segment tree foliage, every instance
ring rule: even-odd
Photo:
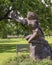
[[[41,27],[42,25],[42,29],[45,31],[43,32],[47,31],[45,32],[50,31],[52,30],[52,21],[51,23],[52,19],[52,14],[51,16],[52,12],[52,11],[51,7],[52,9],[51,4],[49,1],[50,0],[45,1],[48,3],[50,3],[50,6],[46,7],[41,1],[42,0],[0,0],[0,17],[3,17],[4,15],[8,10],[11,5],[16,12],[19,11],[21,16],[26,17],[28,11],[32,11],[36,13],[37,13],[38,17],[40,21],[39,20]],[[18,30],[18,34],[19,32],[23,32],[23,30],[26,30],[28,29],[26,25],[25,27],[27,28],[24,29],[22,25],[18,24],[14,23],[16,22],[11,22],[12,25],[15,24],[14,27],[14,28],[10,27],[9,28],[10,24],[8,26],[8,21],[7,20],[4,20],[0,21],[0,33],[5,32],[8,32],[5,34],[9,34],[8,33],[10,30],[11,34],[13,34],[14,30],[16,35]],[[13,33],[12,31],[13,28]],[[16,27],[17,28],[15,28],[15,27]],[[7,28],[7,29],[6,30],[6,28]],[[22,30],[22,28],[23,28],[23,29]],[[5,31],[3,31],[3,30],[4,30]],[[5,33],[3,33],[3,34],[4,34]],[[9,30],[9,31],[8,31],[8,30]]]

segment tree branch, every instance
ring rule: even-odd
[[[8,17],[9,13],[13,10],[11,9],[12,10],[9,9],[6,14],[2,17],[0,17],[0,21],[4,19],[10,19],[12,18]]]

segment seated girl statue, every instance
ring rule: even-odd
[[[36,55],[35,49],[37,44],[42,45],[45,47],[47,47],[47,50],[48,48],[51,52],[51,48],[48,43],[45,39],[44,34],[39,24],[39,21],[36,13],[32,12],[28,12],[27,15],[27,17],[26,18],[22,18],[18,17],[12,10],[11,14],[11,18],[17,22],[19,22],[24,25],[26,25],[24,24],[28,25],[29,29],[30,30],[32,34],[29,34],[29,35],[25,37],[26,41],[27,39],[30,44],[30,57],[34,58]],[[49,52],[48,53],[51,55]],[[41,53],[42,55],[42,52]]]

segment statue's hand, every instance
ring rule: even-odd
[[[28,37],[26,35],[25,39],[28,40]]]
[[[31,37],[32,34],[28,35],[24,38],[27,40]]]
[[[28,38],[28,43],[32,43],[31,42]]]

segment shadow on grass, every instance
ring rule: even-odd
[[[5,53],[3,52],[12,53],[16,52],[16,47],[18,51],[23,51],[28,52],[28,46],[30,45],[26,44],[16,44],[18,45],[14,44],[0,44],[0,53]]]
[[[11,41],[9,40],[5,41],[0,41],[0,43],[7,43],[14,42],[18,42],[20,41],[12,40]]]
[[[0,44],[0,53],[4,53],[5,52],[9,53],[20,52],[25,51],[26,53],[29,52],[29,44]],[[52,49],[52,44],[50,45],[51,47]]]

